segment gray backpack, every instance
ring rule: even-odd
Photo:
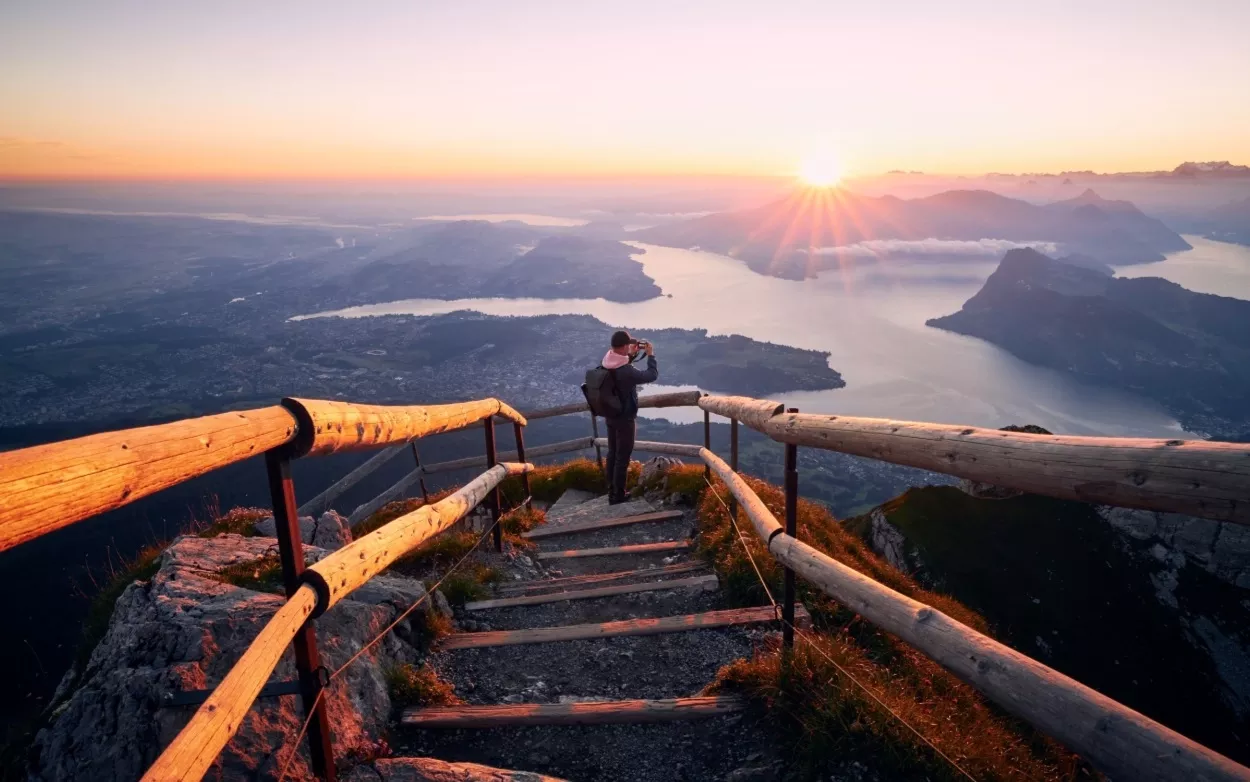
[[[599,366],[587,371],[582,389],[592,413],[605,418],[619,418],[623,411],[623,407],[615,377],[615,370],[609,370]]]

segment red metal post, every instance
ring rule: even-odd
[[[321,677],[322,669],[313,621],[304,624],[293,640],[302,703],[306,714],[312,714],[307,734],[313,771],[320,779],[331,782],[336,780],[332,741],[325,703],[316,703],[323,686]],[[289,459],[285,453],[276,449],[265,453],[266,466],[286,595],[289,599],[299,588],[301,575],[305,567],[301,535]]]
[[[424,472],[418,478],[424,504],[429,504],[429,497],[424,477]],[[416,441],[411,442],[411,448],[414,458],[416,469],[421,469],[421,461]]]
[[[797,526],[798,475],[797,470],[797,445],[786,444],[784,462],[785,516],[785,534],[796,538]],[[782,611],[783,625],[783,647],[789,649],[793,647],[794,639],[795,603],[795,572],[787,566],[784,576],[784,594]],[[789,408],[788,412],[797,414],[798,408]]]
[[[502,529],[499,523],[500,511],[500,495],[498,487],[491,491],[487,499],[487,503],[493,523],[493,536],[496,552],[502,552]],[[493,417],[488,417],[485,421],[485,440],[487,463],[487,469],[493,468],[497,463],[497,454],[495,436],[495,425]]]
[[[514,437],[516,446],[518,462],[525,463],[526,461],[524,439],[524,427],[519,423],[514,423]],[[523,489],[525,497],[524,501],[527,505],[532,503],[532,498],[530,482],[530,477],[528,473],[524,473],[522,476]]]

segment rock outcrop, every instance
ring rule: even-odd
[[[1223,522],[1170,513],[1101,506],[1098,512],[1112,527],[1137,540],[1155,543],[1180,554],[1186,559],[1226,582],[1250,590],[1250,527],[1230,522]]]
[[[557,778],[531,772],[502,769],[473,763],[451,763],[431,758],[391,758],[357,766],[343,778],[343,782],[564,782]]]
[[[319,519],[309,516],[299,517],[302,543],[327,550],[335,550],[353,541],[350,526],[347,519],[333,510],[328,510]],[[276,524],[271,515],[255,524],[255,533],[268,538],[276,538]]]
[[[214,538],[180,537],[163,553],[157,573],[148,581],[131,584],[117,601],[107,633],[92,654],[84,670],[67,673],[49,724],[38,736],[31,778],[38,780],[137,779],[189,719],[195,707],[167,705],[169,694],[210,688],[218,684],[284,599],[280,595],[248,590],[222,580],[221,569],[276,553],[276,541],[267,538],[224,535]],[[418,651],[407,638],[414,629],[408,621],[357,660],[330,684],[327,702],[337,756],[366,757],[384,735],[391,705],[384,673],[389,664],[420,661]],[[426,595],[420,582],[384,576],[375,579],[321,617],[316,624],[323,663],[334,672],[392,622],[398,613]],[[296,696],[260,699],[246,715],[238,732],[219,757],[209,775],[227,779],[274,779],[295,747],[303,713]],[[293,653],[288,649],[270,681],[285,681],[295,677]],[[311,774],[302,749],[292,762],[287,779],[308,779]],[[307,559],[313,561],[326,554],[322,549],[308,548]]]

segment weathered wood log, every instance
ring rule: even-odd
[[[405,445],[397,445],[384,449],[360,465],[312,499],[298,508],[299,515],[316,515],[330,508],[330,504],[338,497],[364,478],[382,466],[400,453],[406,450]]]
[[[697,390],[639,396],[639,408],[663,408],[689,406],[697,405],[704,392]],[[535,420],[571,414],[588,412],[589,407],[585,401],[581,401],[560,406],[524,412],[526,420]]]
[[[693,589],[707,591],[715,591],[718,587],[718,579],[715,574],[700,576],[682,579],[605,587],[591,589],[561,592],[549,594],[502,598],[465,603],[464,609],[468,611],[484,610],[527,605],[535,605],[572,600],[591,599],[628,594],[679,589]]]
[[[316,615],[322,614],[344,597],[404,555],[460,520],[482,501],[506,477],[534,469],[530,464],[500,463],[439,502],[419,508],[384,525],[378,529],[327,556],[304,571],[302,579],[316,588],[319,599]]]
[[[524,426],[526,419],[506,404],[494,398],[440,405],[385,406],[290,398],[283,401],[309,431],[302,432],[299,441],[301,455],[321,455],[398,444],[433,434],[461,429],[488,418],[499,416]]]
[[[541,446],[533,447],[525,447],[527,460],[552,455],[583,450],[593,445],[593,437],[583,437]],[[474,468],[486,466],[486,457],[482,455],[426,465],[422,468],[426,474],[433,474],[463,469]],[[500,460],[515,460],[518,456],[518,452],[514,450],[498,454]]]
[[[685,550],[691,548],[691,541],[683,540],[609,547],[548,552],[540,552],[534,555],[538,560],[553,560],[585,557],[631,555],[646,554]]]
[[[533,593],[548,589],[579,587],[595,584],[604,585],[617,581],[628,581],[633,579],[671,575],[706,569],[702,562],[689,561],[652,568],[643,568],[605,573],[598,573],[543,579],[506,582],[495,587],[499,593],[511,595]]]
[[[697,403],[700,408],[710,413],[728,418],[736,419],[747,425],[757,429],[764,425],[768,420],[784,411],[784,405],[773,401],[737,396],[724,396],[712,395],[701,398]]]
[[[402,715],[401,723],[406,726],[421,728],[479,729],[515,725],[572,725],[664,722],[714,717],[739,712],[745,708],[745,702],[735,696],[700,696],[687,698],[659,700],[636,700],[550,704],[474,705],[407,709]]]
[[[522,537],[529,539],[540,539],[562,535],[593,531],[641,523],[660,522],[681,518],[685,515],[683,511],[673,510],[671,511],[660,511],[617,518],[580,522],[575,522],[559,525],[543,526],[533,530],[523,533]]]
[[[840,416],[786,413],[769,419],[759,430],[781,442],[816,447],[941,472],[977,481],[1070,500],[1179,513],[1250,525],[1250,445],[1204,441],[1039,435],[982,428]]]
[[[882,629],[899,637],[986,695],[998,705],[1066,745],[1114,779],[1190,781],[1195,780],[1250,780],[1250,770],[1080,683],[973,630],[937,610],[894,591],[783,533],[774,537],[769,548],[776,558],[838,601]]]
[[[651,453],[659,453],[697,458],[700,456],[701,447],[697,445],[682,444],[651,441],[635,441],[634,450]],[[603,447],[607,447],[607,438],[595,438],[595,444]]]
[[[316,607],[317,595],[312,586],[304,585],[280,607],[204,703],[143,776],[144,782],[165,782],[169,780],[200,780],[243,722],[243,718],[295,637]]]
[[[776,611],[771,605],[747,608],[720,610],[696,614],[651,618],[517,630],[492,631],[454,634],[439,642],[439,649],[446,650],[492,647],[631,636],[645,636],[777,621]],[[804,606],[796,606],[796,624],[803,626],[810,624],[810,618]]]
[[[365,779],[392,780],[396,782],[570,782],[564,779],[533,772],[501,768],[468,762],[450,762],[428,757],[399,757],[395,758],[378,758],[362,766],[362,770],[371,766],[372,770],[362,775],[354,771],[348,774],[347,779]]]
[[[0,551],[94,515],[114,509],[207,472],[259,454],[290,441],[296,435],[296,420],[280,405],[255,410],[232,412],[122,431],[97,434],[65,441],[0,453]]]
[[[736,473],[722,460],[709,450],[701,449],[701,455],[704,461],[737,499],[740,510],[749,518],[756,532],[764,542],[781,533],[783,529],[763,502],[742,478]]]

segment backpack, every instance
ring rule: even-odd
[[[623,412],[623,407],[615,377],[615,370],[609,370],[599,366],[586,372],[585,380],[582,389],[592,413],[605,418],[619,418]]]

